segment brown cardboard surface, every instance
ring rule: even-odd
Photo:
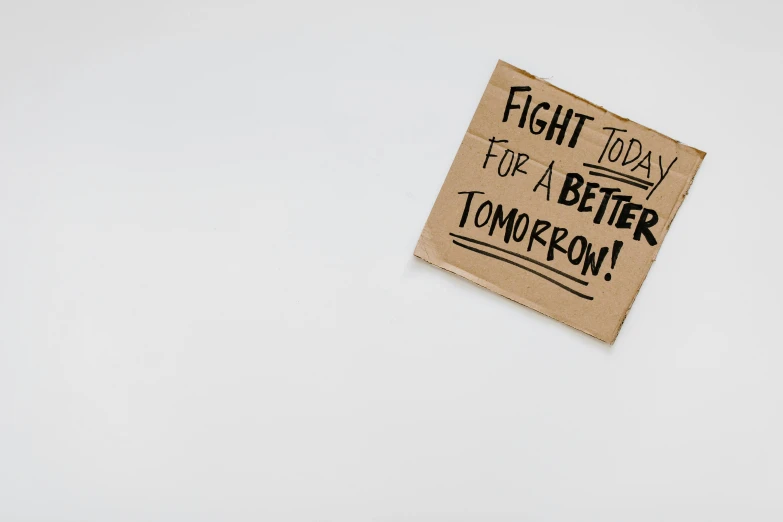
[[[704,157],[705,153],[603,109],[499,60],[423,230],[414,255],[609,343],[614,341]]]

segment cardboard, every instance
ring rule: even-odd
[[[492,75],[417,244],[414,255],[604,341],[613,343],[702,161],[705,153],[603,109],[500,60]]]

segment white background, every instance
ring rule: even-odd
[[[783,519],[783,359],[780,340],[781,78],[783,47],[778,2],[514,2],[339,4],[155,2],[3,2],[0,7],[0,521],[20,521],[722,521]],[[601,105],[709,153],[613,348],[412,257],[416,240],[498,57]]]

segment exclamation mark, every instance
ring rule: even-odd
[[[614,242],[611,259],[611,268],[614,269],[621,249],[623,245],[623,241],[615,240]],[[610,281],[612,277],[611,273],[607,272],[605,275],[605,280]]]

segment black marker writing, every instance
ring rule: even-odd
[[[505,177],[510,174],[512,177],[518,172],[522,174],[528,174],[522,168],[529,158],[529,155],[522,153],[517,153],[511,149],[505,148],[503,153],[498,162],[497,168],[497,172],[500,177]],[[508,143],[508,140],[496,139],[494,136],[489,139],[489,146],[486,153],[482,168],[486,169],[487,165],[491,158],[499,158],[498,154],[493,154],[493,145]]]
[[[556,203],[567,206],[576,206],[578,212],[591,212],[595,209],[594,223],[599,225],[606,214],[607,207],[612,209],[606,224],[613,225],[619,229],[630,229],[634,220],[636,220],[633,236],[633,240],[640,241],[642,235],[652,247],[657,244],[657,240],[651,230],[658,222],[658,216],[656,211],[632,202],[632,196],[621,193],[620,189],[612,188],[603,188],[597,183],[588,182],[586,185],[584,178],[578,173],[568,173]],[[588,203],[592,200],[597,198],[596,189],[602,196],[597,207]],[[636,215],[637,210],[642,212]]]
[[[614,168],[631,166],[628,173],[626,173],[608,168],[604,165],[584,164],[601,172],[590,171],[591,175],[613,179],[645,190],[651,189],[645,198],[648,200],[667,176],[678,158],[674,157],[665,169],[662,155],[657,153],[658,175],[657,183],[646,181],[652,177],[651,158],[653,154],[649,149],[645,154],[641,140],[633,137],[629,139],[626,148],[626,140],[617,133],[627,133],[626,129],[611,127],[603,127],[603,129],[611,131],[606,141],[597,164],[604,162],[615,164]],[[645,178],[640,178],[641,174],[645,174]],[[639,169],[639,173],[634,174]]]
[[[542,253],[546,252],[546,261],[553,261],[558,253],[563,254],[572,265],[581,265],[581,274],[585,276],[589,272],[593,275],[598,275],[609,251],[608,247],[597,248],[582,235],[569,237],[569,232],[566,228],[554,225],[549,220],[539,219],[533,221],[527,213],[520,213],[518,208],[505,209],[501,203],[494,204],[492,200],[482,198],[482,202],[475,207],[474,196],[484,192],[476,191],[464,191],[457,194],[466,195],[465,203],[459,224],[460,228],[468,227],[479,229],[487,228],[487,236],[494,236],[496,231],[503,231],[502,240],[508,244],[512,242],[521,244],[528,253],[543,246]]]
[[[554,139],[557,145],[561,145],[567,135],[572,119],[576,120],[567,147],[572,148],[576,147],[580,134],[585,122],[594,118],[590,116],[576,112],[569,108],[563,113],[564,106],[558,105],[549,119],[545,116],[539,117],[539,113],[546,113],[551,109],[551,105],[545,101],[532,105],[532,94],[527,94],[523,106],[515,102],[515,94],[532,91],[531,86],[511,86],[504,112],[502,122],[508,122],[511,112],[519,110],[520,114],[517,126],[522,129],[527,128],[532,135],[541,135],[546,129],[545,140],[550,141]]]

